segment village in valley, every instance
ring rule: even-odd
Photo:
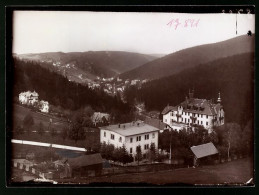
[[[59,52],[18,54],[14,52],[11,64],[15,75],[14,79],[12,109],[12,124],[8,127],[11,146],[11,170],[9,182],[15,185],[20,183],[33,184],[73,184],[109,186],[109,183],[139,185],[185,185],[250,184],[253,180],[253,88],[253,78],[254,34],[249,33],[236,36],[209,44],[204,43],[194,47],[184,48],[166,55],[151,55],[128,52]]]

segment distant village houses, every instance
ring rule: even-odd
[[[124,145],[128,153],[134,157],[137,153],[137,147],[140,146],[142,153],[143,154],[147,153],[150,147],[151,143],[153,143],[154,144],[156,149],[158,149],[158,139],[159,129],[153,126],[147,124],[142,121],[133,121],[133,122],[121,124],[111,125],[99,128],[101,129],[100,134],[100,142],[102,143],[111,144],[115,146],[113,147],[123,147],[123,144]]]
[[[176,106],[166,106],[162,112],[163,118],[163,122],[169,125],[173,129],[178,131],[181,129],[190,127],[196,125],[200,125],[207,129],[211,132],[213,126],[219,126],[224,124],[224,110],[221,104],[220,92],[216,104],[211,100],[202,99],[194,98],[194,91],[190,92],[189,90],[189,97],[186,97],[185,101]]]

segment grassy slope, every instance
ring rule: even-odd
[[[251,160],[247,158],[245,159],[238,159],[238,160],[221,164],[215,165],[206,166],[197,168],[186,168],[178,169],[171,171],[163,171],[154,173],[154,172],[145,173],[127,174],[119,175],[108,177],[95,178],[89,182],[101,182],[124,183],[141,183],[139,182],[145,183],[161,185],[166,184],[180,183],[191,184],[227,184],[225,183],[232,184],[243,184],[253,177],[253,168]]]
[[[62,130],[66,127],[68,127],[68,123],[63,120],[52,116],[47,114],[43,114],[36,112],[34,112],[29,109],[19,105],[14,105],[13,110],[13,124],[20,124],[23,120],[26,115],[30,113],[33,117],[34,121],[33,129],[37,130],[38,126],[38,125],[41,121],[45,128],[45,131],[48,127],[49,125],[50,117],[52,120],[52,125],[51,125],[57,132],[64,131]]]

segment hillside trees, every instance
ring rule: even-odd
[[[142,85],[142,89],[138,89],[134,87],[127,88],[125,94],[127,100],[133,104],[136,100],[144,103],[147,111],[156,110],[162,111],[167,104],[174,106],[184,101],[189,89],[194,87],[194,97],[205,99],[213,99],[215,101],[218,96],[218,92],[221,92],[222,105],[223,105],[225,113],[225,122],[234,122],[240,124],[242,128],[247,124],[247,122],[253,118],[253,106],[254,94],[253,89],[254,53],[246,53],[224,58],[198,66],[194,68],[190,68],[176,74],[166,77],[148,82]]]
[[[10,66],[13,70],[14,85],[13,88],[13,96],[16,97],[23,91],[27,91],[29,90],[38,92],[40,98],[47,101],[52,105],[57,107],[59,106],[66,110],[69,109],[74,111],[82,108],[86,108],[89,104],[92,109],[97,111],[110,113],[112,109],[115,110],[119,113],[121,113],[116,116],[125,116],[130,113],[131,107],[129,104],[124,103],[120,100],[118,98],[107,95],[104,91],[96,89],[94,91],[86,86],[72,82],[69,82],[66,77],[64,77],[44,67],[44,63],[39,63],[27,61],[24,61],[14,58],[12,63]],[[91,110],[86,111],[90,112]]]

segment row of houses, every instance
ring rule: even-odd
[[[103,164],[103,160],[100,154],[98,152],[97,154],[83,155],[79,156],[79,157],[63,159],[48,163],[44,162],[40,163],[35,163],[32,161],[25,159],[13,159],[13,167],[32,173],[36,178],[49,179],[58,179],[75,177],[79,177],[98,176],[102,174]]]
[[[48,102],[43,100],[39,101],[39,96],[37,92],[33,91],[34,92],[28,91],[26,92],[21,92],[19,95],[19,102],[24,105],[30,105],[34,106],[38,105],[41,112],[43,112],[48,113],[49,111],[49,104]]]

